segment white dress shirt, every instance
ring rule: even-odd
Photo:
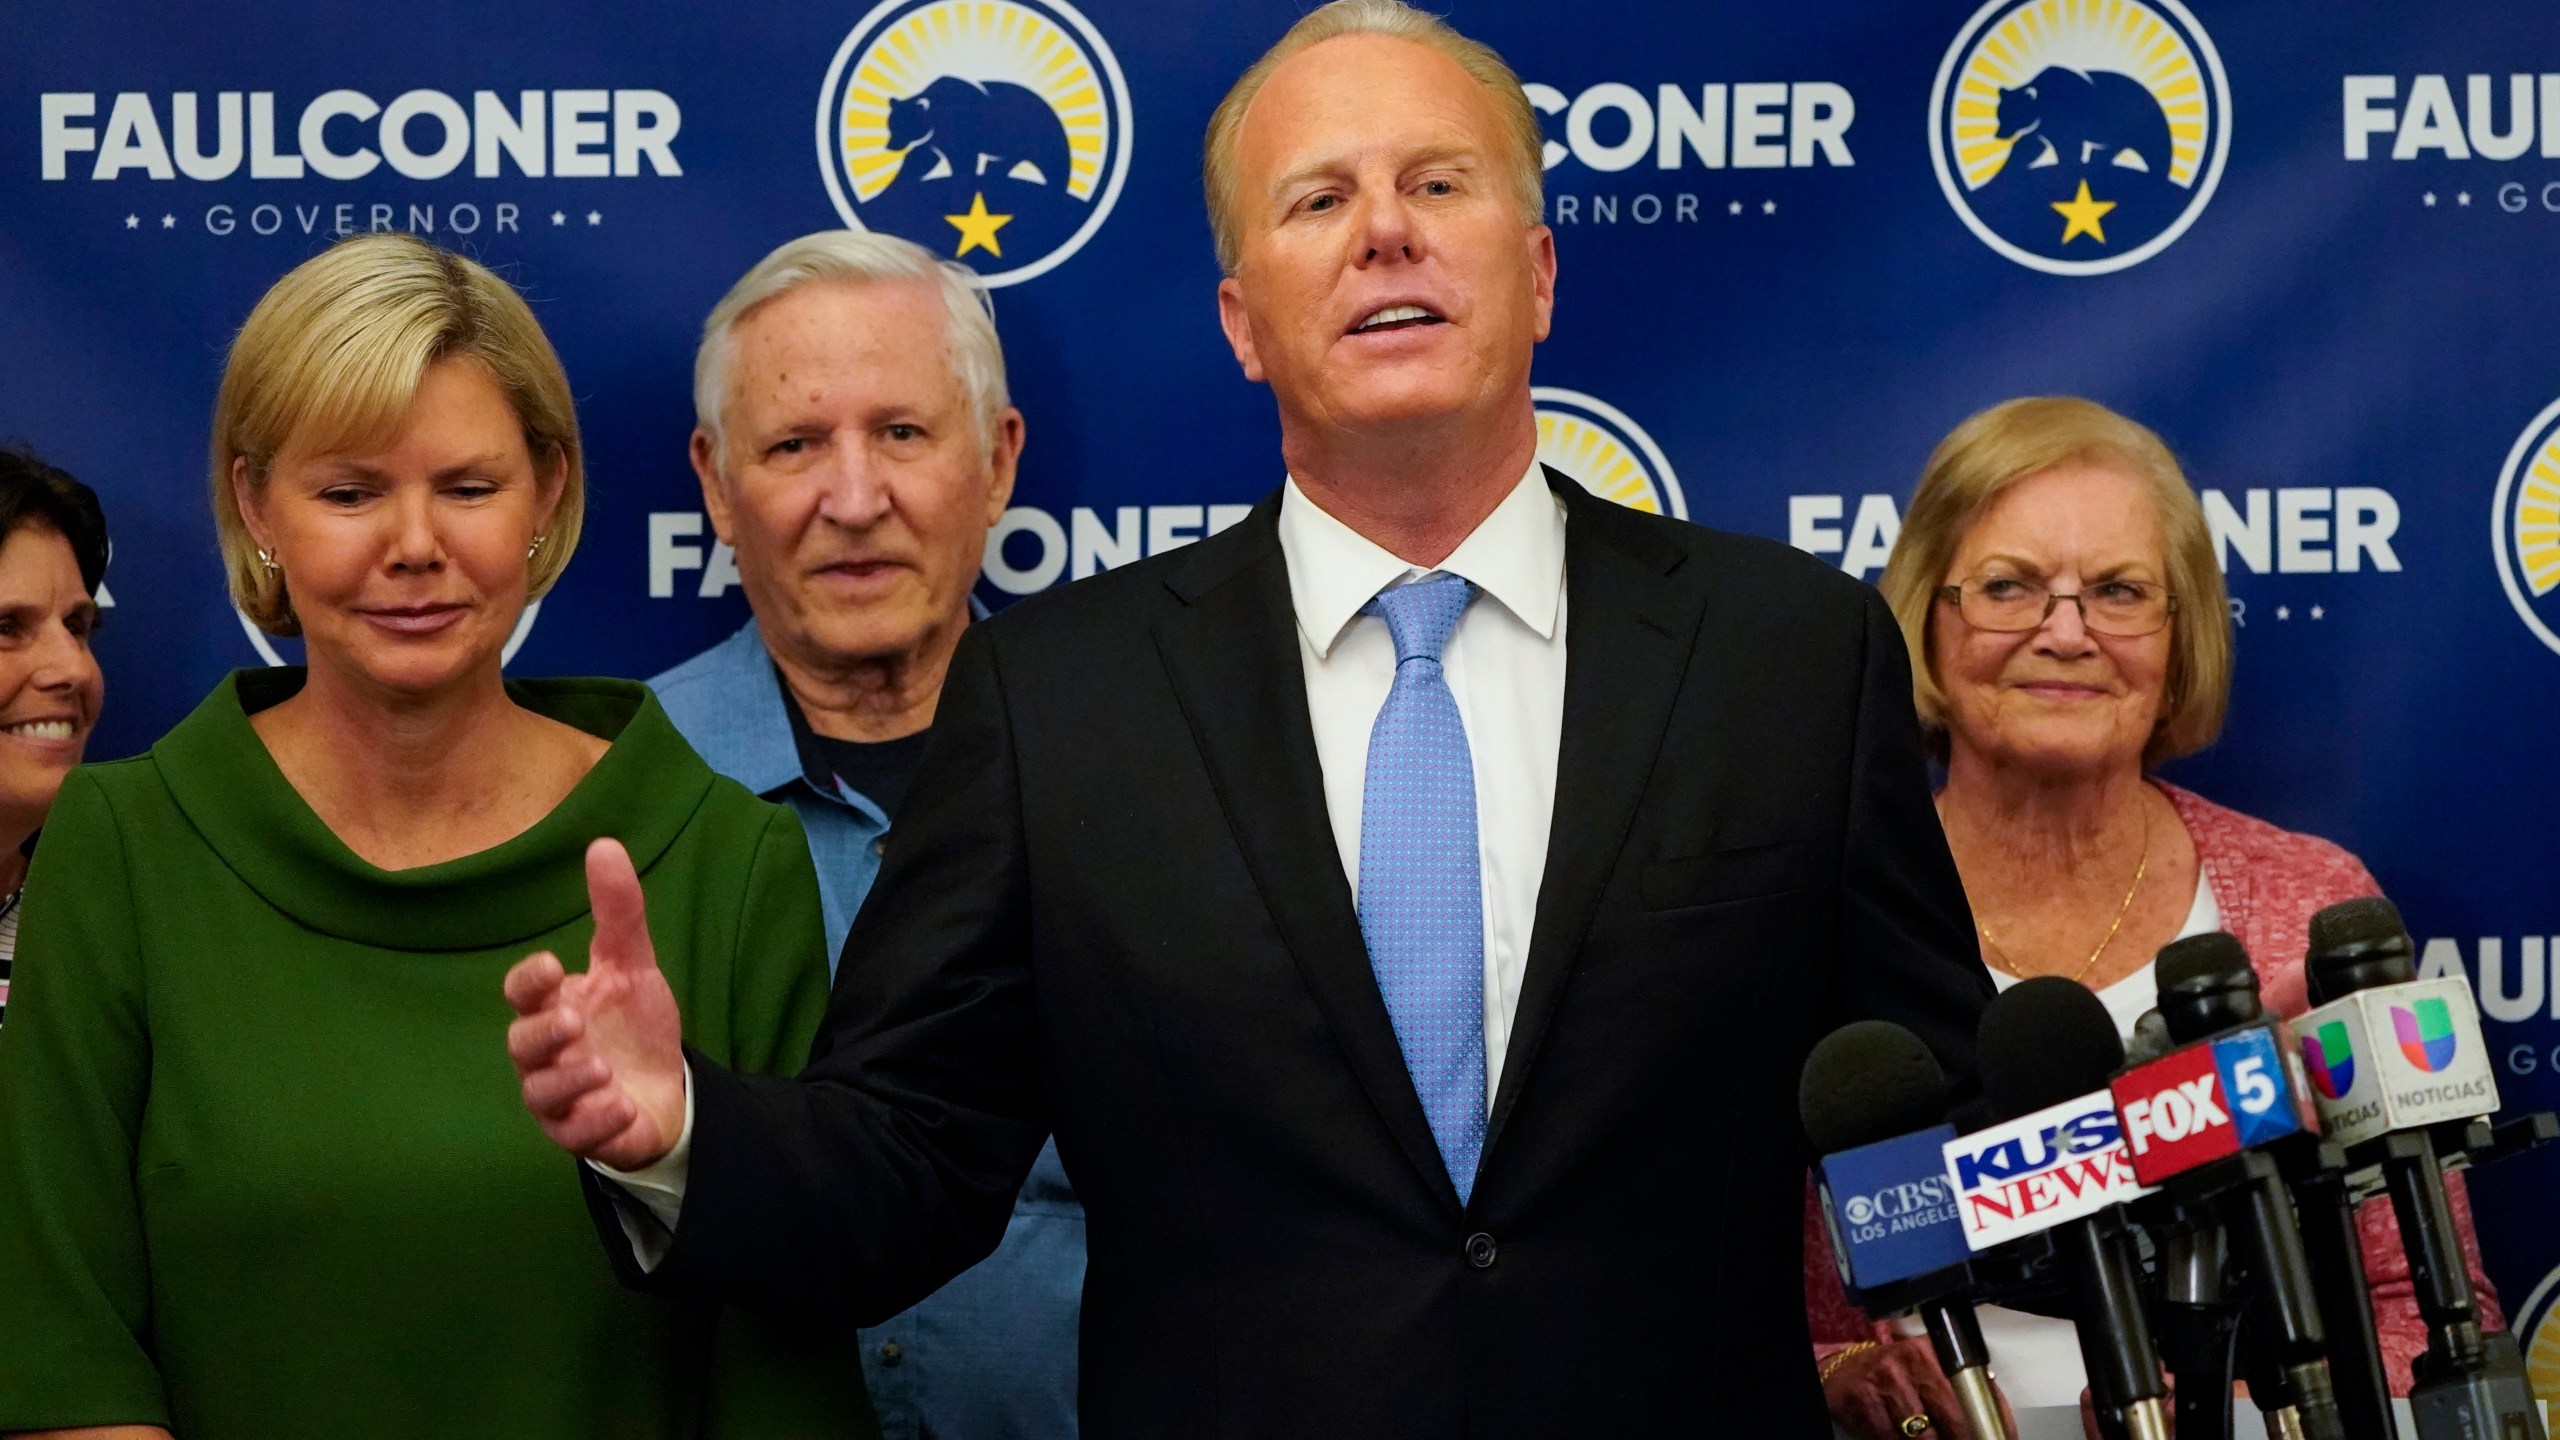
[[[1442,651],[1442,665],[1465,729],[1474,774],[1483,906],[1483,992],[1487,1105],[1498,1087],[1521,988],[1550,834],[1561,732],[1566,663],[1564,510],[1534,463],[1501,503],[1435,570],[1411,566],[1316,506],[1291,478],[1282,494],[1277,527],[1288,571],[1313,732],[1336,846],[1356,899],[1368,745],[1397,670],[1393,641],[1384,619],[1358,613],[1381,590],[1443,572],[1463,577],[1479,589]]]
[[[1488,1108],[1497,1089],[1518,1002],[1548,846],[1560,745],[1566,669],[1565,512],[1534,462],[1501,503],[1435,570],[1411,566],[1313,504],[1292,478],[1284,486],[1278,519],[1325,798],[1342,864],[1356,897],[1368,742],[1397,669],[1392,638],[1383,619],[1358,613],[1380,590],[1440,573],[1457,574],[1479,589],[1442,651],[1443,668],[1466,731],[1475,778],[1484,918],[1484,1014]],[[678,1143],[665,1158],[635,1173],[594,1165],[645,1208],[617,1207],[644,1270],[662,1259],[683,1200],[694,1117],[688,1072],[686,1112]]]

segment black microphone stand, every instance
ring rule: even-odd
[[[2277,1146],[2277,1157],[2294,1194],[2302,1241],[2322,1316],[2338,1410],[2347,1440],[2399,1440],[2363,1262],[2357,1203],[2362,1197],[2351,1183],[2344,1153],[2336,1146],[2305,1135]]]
[[[2057,1227],[2052,1240],[2067,1286],[2072,1293],[2093,1409],[2106,1440],[2167,1440],[2169,1433],[2156,1366],[2147,1374],[2139,1367],[2157,1358],[2144,1309],[2130,1235],[2120,1211]],[[2106,1335],[2133,1337],[2130,1344],[2102,1343]]]
[[[1990,1354],[1972,1303],[1959,1299],[1937,1298],[1918,1307],[1943,1375],[1947,1376],[1973,1433],[1984,1440],[2009,1440],[2011,1432],[2000,1407],[1999,1395],[1990,1368]]]
[[[2160,1296],[2159,1350],[2175,1382],[2173,1398],[2174,1433],[2182,1440],[2232,1440],[2232,1396],[2240,1302],[2230,1280],[2227,1233],[2209,1217],[2172,1205],[2168,1215],[2155,1224]]]

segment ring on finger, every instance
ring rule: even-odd
[[[1918,1412],[1905,1417],[1900,1423],[1899,1428],[1902,1435],[1906,1437],[1918,1437],[1932,1428],[1932,1421],[1925,1412]]]

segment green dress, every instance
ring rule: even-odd
[[[636,1294],[619,1286],[597,1241],[573,1166],[525,1113],[505,1047],[504,971],[528,953],[549,948],[579,968],[592,933],[581,857],[595,836],[619,837],[641,870],[651,929],[691,1044],[726,1065],[785,1072],[801,1063],[826,999],[821,908],[805,840],[793,814],[710,772],[641,684],[603,680],[513,682],[517,703],[612,742],[604,757],[546,818],[506,844],[444,864],[386,873],[349,852],[284,779],[247,717],[300,687],[299,670],[240,671],[143,757],[76,770],[63,785],[35,863],[0,1062],[0,1431],[118,1423],[165,1424],[182,1440],[872,1435],[850,1330],[834,1334]]]

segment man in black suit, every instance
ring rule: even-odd
[[[675,1009],[650,959],[637,882],[608,841],[590,858],[599,932],[584,975],[537,956],[510,975],[511,1049],[545,1130],[579,1156],[606,1242],[633,1284],[865,1321],[899,1310],[990,1249],[1031,1159],[1052,1130],[1089,1217],[1081,1408],[1091,1437],[1826,1436],[1799,1298],[1804,1152],[1792,1097],[1811,1042],[1852,1017],[1886,1016],[1923,1034],[1960,1073],[1989,984],[1928,795],[1903,643],[1874,592],[1788,549],[1619,509],[1536,463],[1529,356],[1547,332],[1556,262],[1539,210],[1535,117],[1500,59],[1393,0],[1348,0],[1314,12],[1240,81],[1211,124],[1206,175],[1222,261],[1221,316],[1242,367],[1278,399],[1290,482],[1233,529],[1032,601],[966,633],[879,887],[852,934],[815,1059],[796,1082],[737,1076],[678,1048]]]

